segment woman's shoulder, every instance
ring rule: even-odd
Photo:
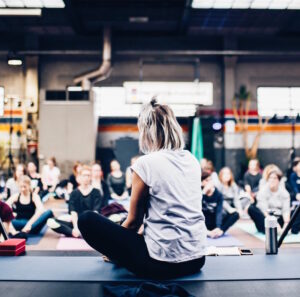
[[[93,187],[91,191],[91,195],[93,196],[94,195],[100,195],[100,193],[99,189]]]
[[[15,183],[16,182],[14,178],[12,177],[8,178],[8,179],[6,183],[7,186]]]
[[[290,197],[290,195],[286,188],[284,187],[286,186],[279,186],[279,192],[282,197],[287,198],[285,197]]]

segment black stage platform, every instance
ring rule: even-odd
[[[300,291],[300,280],[270,280],[224,281],[192,281],[179,284],[195,296],[210,297],[218,297],[222,296],[227,297],[251,297],[255,296],[260,297],[269,297],[298,296]],[[94,282],[82,282],[78,283],[74,282],[53,282],[45,281],[39,282],[9,281],[2,281],[0,284],[0,297],[55,297],[86,297],[100,297],[105,296],[103,293],[103,287],[104,283]],[[42,251],[38,252],[28,252],[29,256],[80,256],[95,256],[100,254],[93,252],[53,252]],[[295,249],[285,249],[280,252],[283,254],[299,254],[299,251]],[[136,283],[131,281],[130,283],[122,282],[115,282],[116,285],[121,284],[135,285]],[[264,250],[255,250],[254,254],[263,254]],[[299,265],[300,263],[290,263],[290,265]],[[0,267],[1,265],[1,257],[0,259]]]

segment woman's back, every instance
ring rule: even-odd
[[[149,200],[147,213],[144,221],[145,229],[144,234],[150,256],[158,260],[169,262],[183,262],[201,257],[204,253],[205,246],[206,230],[202,210],[201,173],[200,164],[191,153],[185,150],[162,150],[140,157],[132,167],[132,168],[140,177],[149,188]]]

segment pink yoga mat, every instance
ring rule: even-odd
[[[94,250],[84,241],[86,240],[75,238],[61,237],[59,240],[59,241],[56,248],[58,250],[82,250],[87,251]]]

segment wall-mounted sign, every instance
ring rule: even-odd
[[[149,102],[154,96],[158,99],[159,103],[172,104],[182,104],[205,105],[213,105],[213,84],[210,82],[124,82],[124,86],[126,93],[126,103],[134,104],[135,103],[139,104]]]

